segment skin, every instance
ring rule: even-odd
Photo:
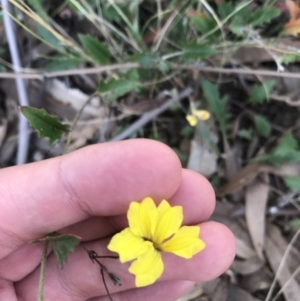
[[[235,255],[235,238],[228,228],[218,223],[206,221],[214,211],[215,197],[212,187],[204,177],[191,171],[183,169],[175,153],[169,148],[161,143],[149,140],[141,139],[95,145],[87,147],[64,156],[32,164],[2,169],[0,174],[0,300],[17,301],[15,300],[29,301],[36,300],[42,248],[42,244],[27,244],[31,241],[54,231],[78,235],[83,238],[81,245],[102,255],[115,255],[106,249],[111,236],[127,226],[126,213],[131,201],[139,201],[150,195],[158,204],[164,198],[174,205],[182,205],[184,214],[184,225],[200,225],[201,229],[200,237],[206,242],[206,248],[189,260],[165,253],[163,257],[165,268],[163,275],[154,285],[137,289],[134,285],[134,276],[127,271],[130,263],[122,264],[117,259],[106,259],[100,260],[108,269],[122,280],[122,287],[115,286],[107,279],[108,286],[114,301],[134,301],[175,300],[189,290],[195,282],[207,281],[215,278],[227,270]],[[92,263],[83,248],[77,247],[62,270],[60,270],[50,249],[48,258],[45,283],[44,300],[77,301],[87,300],[100,301],[109,300],[105,292],[98,265]]]

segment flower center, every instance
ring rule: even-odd
[[[145,238],[143,237],[144,240],[150,242],[157,251],[161,251],[160,246],[160,245],[147,238]]]

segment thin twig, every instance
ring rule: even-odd
[[[13,65],[15,77],[19,101],[20,106],[27,106],[29,105],[27,93],[25,83],[23,79],[18,75],[21,71],[21,65],[14,29],[14,25],[9,15],[11,15],[11,9],[10,5],[7,0],[1,0],[3,11],[3,17],[4,25],[8,42]],[[27,159],[28,151],[29,138],[28,133],[28,123],[25,117],[19,111],[19,124],[18,149],[16,162],[18,165],[26,163]]]
[[[125,63],[123,64],[117,64],[97,67],[77,69],[73,69],[60,71],[46,72],[34,72],[29,70],[26,72],[23,68],[23,72],[14,73],[12,72],[0,72],[0,78],[12,79],[19,78],[33,79],[42,80],[45,78],[50,78],[70,76],[74,75],[83,74],[98,74],[115,70],[132,69],[141,68],[145,68],[136,63]],[[258,76],[264,76],[286,78],[300,78],[300,73],[285,72],[281,72],[269,70],[260,70],[237,68],[230,68],[214,67],[204,66],[200,64],[192,64],[188,65],[184,64],[171,64],[171,69],[176,70],[197,70],[200,72],[212,73],[231,74],[253,75]]]
[[[136,121],[119,135],[111,139],[111,141],[119,141],[129,137],[130,135],[145,125],[168,109],[171,105],[191,95],[193,91],[192,87],[187,87],[189,88],[184,89],[181,93],[174,97],[173,97],[159,107],[145,113]],[[165,96],[164,93],[160,93],[162,94],[157,98],[162,98]]]
[[[300,266],[298,266],[296,270],[295,270],[291,276],[287,281],[281,288],[272,300],[273,301],[277,301],[279,297],[284,291],[288,286],[295,278],[300,271]]]
[[[285,251],[282,259],[279,266],[274,278],[274,279],[269,290],[266,298],[265,301],[270,301],[272,296],[272,294],[275,288],[276,282],[283,268],[289,254],[295,242],[298,238],[300,234],[300,228],[299,228],[289,244]]]
[[[28,79],[37,79],[41,80],[44,78],[49,78],[62,77],[81,74],[98,74],[115,70],[124,69],[130,69],[139,68],[139,64],[137,63],[126,63],[122,64],[118,64],[96,67],[90,68],[76,69],[64,70],[60,71],[48,72],[24,72],[16,74],[11,72],[1,72],[0,74],[0,78],[15,78],[20,77]]]

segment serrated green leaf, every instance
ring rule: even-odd
[[[60,268],[62,269],[63,267],[63,263],[68,261],[68,254],[73,252],[75,247],[80,243],[81,238],[75,235],[69,234],[59,235],[55,235],[55,233],[52,234],[47,236],[43,238],[31,241],[31,243],[35,243],[48,241],[53,243],[53,250],[57,261]]]
[[[274,80],[271,80],[264,82],[263,85],[255,85],[251,90],[249,94],[249,101],[253,103],[254,104],[261,104],[267,99],[269,95],[272,91],[275,85],[275,81]]]
[[[297,151],[299,147],[298,145],[298,141],[294,138],[291,132],[287,132],[278,145],[274,148],[273,152],[278,155],[286,156],[286,155],[290,154],[291,151]]]
[[[271,20],[280,15],[280,10],[277,9],[270,6],[260,6],[262,7],[257,7],[251,15],[251,23],[254,27],[257,26],[261,26],[265,24],[270,22]]]
[[[77,237],[73,235],[62,235],[54,238],[56,239],[54,240],[53,241],[53,249],[55,256],[60,268],[62,269],[63,267],[63,263],[68,261],[68,254],[73,252],[75,247],[80,243],[80,239]]]
[[[30,123],[30,125],[38,131],[40,139],[41,138],[45,137],[49,138],[49,142],[50,146],[55,140],[60,140],[63,134],[69,131],[69,126],[64,124],[59,121],[57,116],[53,116],[48,113],[43,109],[39,109],[31,107],[24,106],[20,108],[21,112]]]
[[[209,111],[212,112],[219,123],[221,131],[224,137],[226,137],[228,128],[229,130],[230,125],[228,124],[228,120],[230,116],[226,111],[227,101],[228,101],[227,97],[221,97],[219,93],[217,85],[215,85],[210,82],[204,78],[202,78],[201,83],[202,91],[203,89],[204,98],[208,103],[209,107]]]
[[[286,185],[291,191],[300,192],[300,177],[286,176],[284,176],[283,179]]]
[[[299,60],[300,56],[297,54],[290,53],[292,54],[287,53],[283,55],[282,55],[280,59],[283,64],[288,64],[293,63]]]
[[[131,91],[137,88],[140,84],[137,82],[125,79],[121,79],[117,80],[113,78],[106,82],[102,81],[101,81],[98,86],[98,90],[100,93],[104,101],[107,102],[113,101]]]
[[[109,50],[105,44],[100,42],[98,39],[93,37],[89,35],[85,35],[81,34],[80,33],[79,38],[83,46],[85,51],[98,63],[104,65],[109,64],[111,61],[111,54]]]
[[[254,120],[255,126],[257,131],[259,135],[266,138],[269,137],[271,130],[271,126],[269,122],[263,116],[259,115],[255,115]]]
[[[256,161],[263,162],[267,164],[276,165],[282,164],[285,163],[300,162],[300,151],[298,151],[298,143],[297,141],[289,131],[281,140],[277,146],[273,148],[270,152],[257,158],[256,157]]]
[[[191,62],[195,62],[209,57],[215,54],[216,50],[206,44],[200,44],[195,41],[194,42],[186,43],[183,47],[183,51],[182,60],[187,63]]]

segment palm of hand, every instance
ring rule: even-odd
[[[128,272],[128,264],[121,264],[118,260],[104,259],[103,264],[112,272],[122,280],[122,286],[115,286],[107,280],[110,291],[114,300],[148,301],[157,300],[174,300],[189,290],[195,281],[205,281],[215,278],[227,269],[233,259],[235,252],[234,237],[226,227],[214,222],[206,222],[214,208],[214,193],[209,183],[200,175],[187,170],[182,170],[176,155],[168,148],[160,143],[144,140],[134,140],[124,142],[110,143],[88,147],[63,157],[23,166],[5,169],[0,172],[0,222],[0,300],[18,301],[36,300],[38,287],[39,267],[43,246],[39,244],[27,244],[31,240],[42,237],[46,234],[55,231],[75,234],[82,237],[82,246],[90,250],[94,250],[100,255],[113,255],[106,249],[111,236],[127,226],[126,212],[131,201],[139,201],[149,195],[158,202],[165,198],[173,205],[182,205],[184,212],[183,224],[192,225],[201,224],[201,238],[206,242],[206,248],[192,259],[188,260],[168,254],[163,254],[165,269],[161,278],[153,285],[139,289],[135,288],[133,275]],[[89,300],[98,301],[108,300],[101,278],[99,267],[91,262],[83,248],[78,247],[69,257],[68,263],[60,270],[52,253],[49,254],[45,281],[44,300],[77,301]]]

